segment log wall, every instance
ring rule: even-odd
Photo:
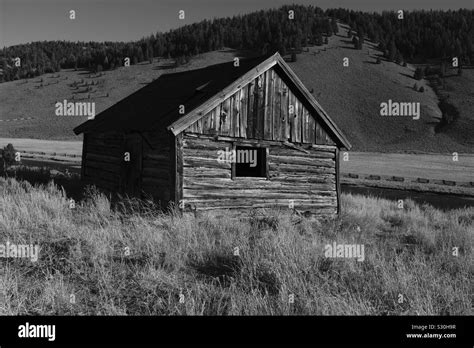
[[[333,214],[337,212],[338,205],[336,171],[336,147],[311,145],[303,147],[294,146],[272,141],[250,141],[241,139],[217,140],[185,133],[182,142],[182,198],[186,209],[199,210],[257,208],[278,206],[288,209],[292,200],[296,210],[304,212],[310,212],[314,214]],[[218,151],[233,147],[234,140],[240,145],[260,145],[269,148],[268,164],[269,178],[232,178],[232,163],[218,163]]]
[[[123,160],[123,143],[124,139],[122,134],[114,132],[107,132],[105,133],[85,133],[83,143],[82,170],[82,178],[86,183],[91,184],[103,189],[114,192],[119,192],[121,185],[121,164]]]
[[[151,195],[156,201],[160,201],[163,207],[166,207],[169,201],[173,200],[172,193],[173,172],[174,168],[172,162],[173,151],[172,150],[172,140],[167,132],[164,131],[160,132],[154,132],[144,133],[142,167],[142,177],[141,188],[144,195]]]
[[[86,133],[84,137],[82,171],[82,177],[85,182],[91,184],[108,191],[136,195],[142,198],[151,197],[161,202],[163,206],[167,205],[169,200],[175,198],[171,196],[173,175],[171,138],[166,131],[160,132],[151,132],[140,134],[126,134],[113,132],[99,133]],[[129,163],[124,161],[125,152],[129,152],[133,155]],[[134,144],[133,148],[126,148]],[[133,175],[130,175],[131,170]]]

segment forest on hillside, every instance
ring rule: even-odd
[[[454,55],[459,57],[461,65],[469,65],[474,63],[473,41],[474,37],[474,10],[442,11],[405,11],[403,21],[399,20],[396,12],[369,13],[337,9],[325,10],[311,6],[291,5],[277,9],[263,10],[249,14],[203,21],[163,33],[159,32],[134,42],[86,42],[44,41],[5,47],[0,52],[0,82],[33,77],[67,68],[84,69],[95,71],[114,69],[123,65],[126,57],[130,58],[130,65],[146,61],[152,61],[153,57],[170,57],[175,59],[178,65],[188,61],[190,56],[227,47],[253,51],[262,54],[272,53],[278,50],[283,56],[289,52],[300,52],[303,47],[310,45],[322,45],[327,37],[338,33],[336,18],[352,28],[350,33],[358,36],[360,42],[366,36],[376,42],[380,42],[380,48],[388,59],[394,61],[414,61],[421,62],[430,59],[446,59]]]
[[[442,60],[457,56],[464,66],[474,64],[474,53],[473,49],[474,39],[474,10],[444,11],[403,11],[403,20],[399,19],[399,13],[395,12],[370,13],[351,11],[344,9],[332,9],[326,11],[326,15],[337,18],[350,26],[353,31],[357,32],[358,36],[366,36],[375,42],[379,42],[379,47],[391,61],[407,61],[415,63],[423,63],[429,60]]]

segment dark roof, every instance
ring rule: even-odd
[[[156,80],[127,97],[100,113],[92,120],[87,121],[74,129],[75,134],[79,134],[84,132],[119,131],[133,132],[140,131],[151,131],[163,127],[167,127],[182,116],[179,112],[179,105],[185,105],[185,114],[197,107],[229,85],[241,76],[257,66],[268,58],[268,56],[249,59],[240,59],[239,67],[235,67],[233,61],[209,66],[205,68],[194,70],[162,75]]]

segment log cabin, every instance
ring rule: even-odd
[[[185,211],[228,210],[239,211],[245,209],[278,207],[295,209],[300,212],[318,215],[336,215],[340,209],[340,188],[339,153],[341,149],[350,149],[350,143],[279,54],[264,57],[237,60],[200,69],[164,75],[74,129],[76,135],[83,134],[82,180],[108,191],[141,198],[151,197],[165,207],[172,202]]]

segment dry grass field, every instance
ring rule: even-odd
[[[349,152],[348,161],[344,161],[342,157],[340,163],[342,173],[368,174],[375,175],[387,175],[404,177],[410,179],[423,178],[437,180],[450,180],[460,182],[470,182],[474,181],[474,155],[470,154],[458,154],[458,161],[453,161],[453,156],[446,154],[410,154],[388,153],[354,152]]]
[[[474,232],[474,208],[442,212],[429,206],[418,206],[408,200],[400,210],[394,202],[359,196],[343,195],[342,215],[338,218],[316,221],[296,216],[289,211],[268,210],[243,216],[238,223],[226,215],[181,216],[176,210],[164,215],[150,205],[127,202],[113,210],[107,197],[92,191],[71,210],[65,192],[52,185],[34,187],[25,182],[0,178],[0,242],[40,245],[39,260],[0,258],[0,315],[139,315],[432,315],[472,315],[472,251]],[[334,243],[364,245],[364,260],[327,258],[324,252],[325,245]],[[458,256],[453,255],[453,248],[458,248]]]

